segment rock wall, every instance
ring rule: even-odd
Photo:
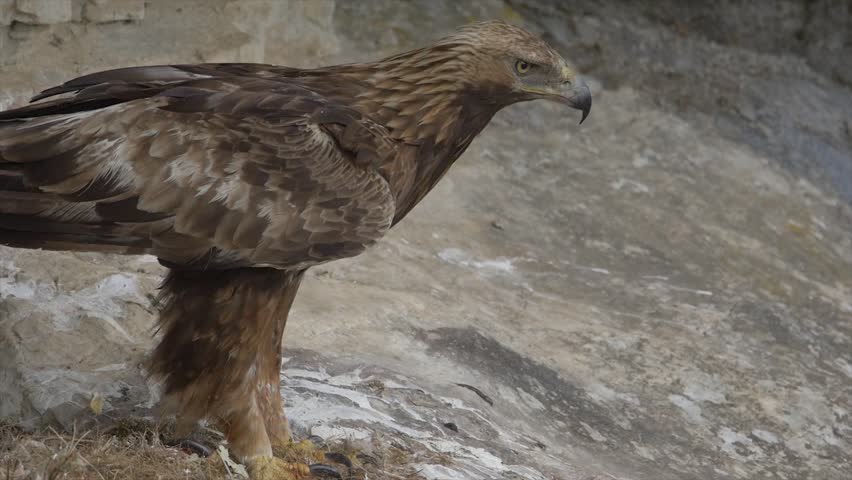
[[[583,127],[554,105],[520,104],[500,114],[431,195],[375,249],[358,258],[314,269],[303,286],[286,337],[287,352],[282,387],[297,432],[392,442],[414,453],[423,478],[699,479],[764,478],[842,479],[852,467],[852,207],[852,96],[850,92],[850,7],[847,1],[716,2],[702,6],[683,2],[413,1],[164,1],[0,0],[0,107],[17,104],[36,91],[85,72],[117,66],[171,62],[248,61],[305,66],[373,58],[423,44],[461,24],[478,19],[503,18],[537,30],[589,75],[596,106]],[[138,365],[152,343],[150,299],[162,270],[151,258],[34,252],[2,248],[0,260],[0,416],[29,425],[53,422],[65,427],[92,420],[91,399],[104,399],[102,422],[130,413],[145,414],[157,397]]]

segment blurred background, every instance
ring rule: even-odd
[[[412,456],[411,478],[708,479],[845,479],[852,470],[852,60],[852,2],[821,0],[679,2],[675,1],[391,0],[0,0],[0,109],[21,104],[35,92],[93,70],[144,64],[242,61],[306,67],[374,59],[427,44],[466,22],[497,18],[520,24],[543,36],[587,77],[595,99],[591,117],[580,128],[578,115],[549,104],[519,104],[500,113],[434,191],[380,245],[360,257],[311,270],[288,326],[282,388],[296,432],[403,446]],[[70,426],[86,415],[91,396],[103,396],[107,416],[146,413],[156,398],[138,365],[151,343],[151,295],[162,271],[153,258],[0,250],[0,417],[17,424]]]

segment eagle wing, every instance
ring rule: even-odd
[[[20,247],[154,254],[169,266],[191,268],[227,268],[256,266],[296,269],[357,254],[384,235],[393,220],[395,203],[387,182],[374,166],[395,155],[397,147],[384,128],[347,107],[332,102],[296,82],[234,76],[215,78],[199,75],[148,81],[91,82],[59,91],[80,90],[75,96],[50,100],[0,114],[0,243]]]

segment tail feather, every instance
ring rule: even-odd
[[[68,201],[56,194],[36,191],[26,186],[21,177],[0,174],[0,244],[17,248],[32,248],[52,250],[89,251],[135,254],[149,253],[151,247],[150,232],[168,229],[168,217],[138,210],[135,205],[135,197],[108,203],[91,201]],[[116,223],[109,219],[118,217],[123,218],[126,222]]]
[[[147,212],[137,208],[138,198],[128,185],[127,176],[122,177],[121,171],[111,171],[108,162],[109,156],[116,154],[115,147],[122,139],[92,139],[85,132],[93,128],[84,121],[98,111],[73,114],[0,120],[0,244],[21,248],[38,248],[56,250],[101,251],[127,253],[147,253],[152,246],[149,233],[154,229],[168,229],[162,222],[170,216]]]
[[[95,239],[90,235],[73,234],[64,232],[52,234],[48,236],[41,232],[26,232],[0,228],[0,245],[15,248],[48,250],[57,251],[96,252],[129,255],[142,255],[150,252],[146,241],[122,239],[118,238],[99,238]]]

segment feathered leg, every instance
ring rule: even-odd
[[[223,428],[231,450],[239,459],[254,467],[253,478],[274,478],[289,467],[272,460],[272,446],[289,443],[289,430],[283,412],[279,386],[283,330],[303,272],[284,272],[271,269],[241,269],[237,270],[204,272],[171,270],[164,282],[160,299],[159,327],[164,334],[150,361],[150,372],[164,381],[163,411],[176,414],[179,432],[188,433],[202,418],[214,421]]]
[[[291,280],[290,284],[280,301],[279,311],[285,312],[275,324],[272,339],[274,343],[269,347],[277,350],[279,354],[267,356],[259,369],[258,400],[263,417],[267,433],[273,448],[285,446],[291,442],[291,436],[289,426],[285,416],[280,388],[280,380],[282,361],[281,351],[283,340],[283,335],[289,311],[295,298],[301,278],[301,272],[297,279]]]

